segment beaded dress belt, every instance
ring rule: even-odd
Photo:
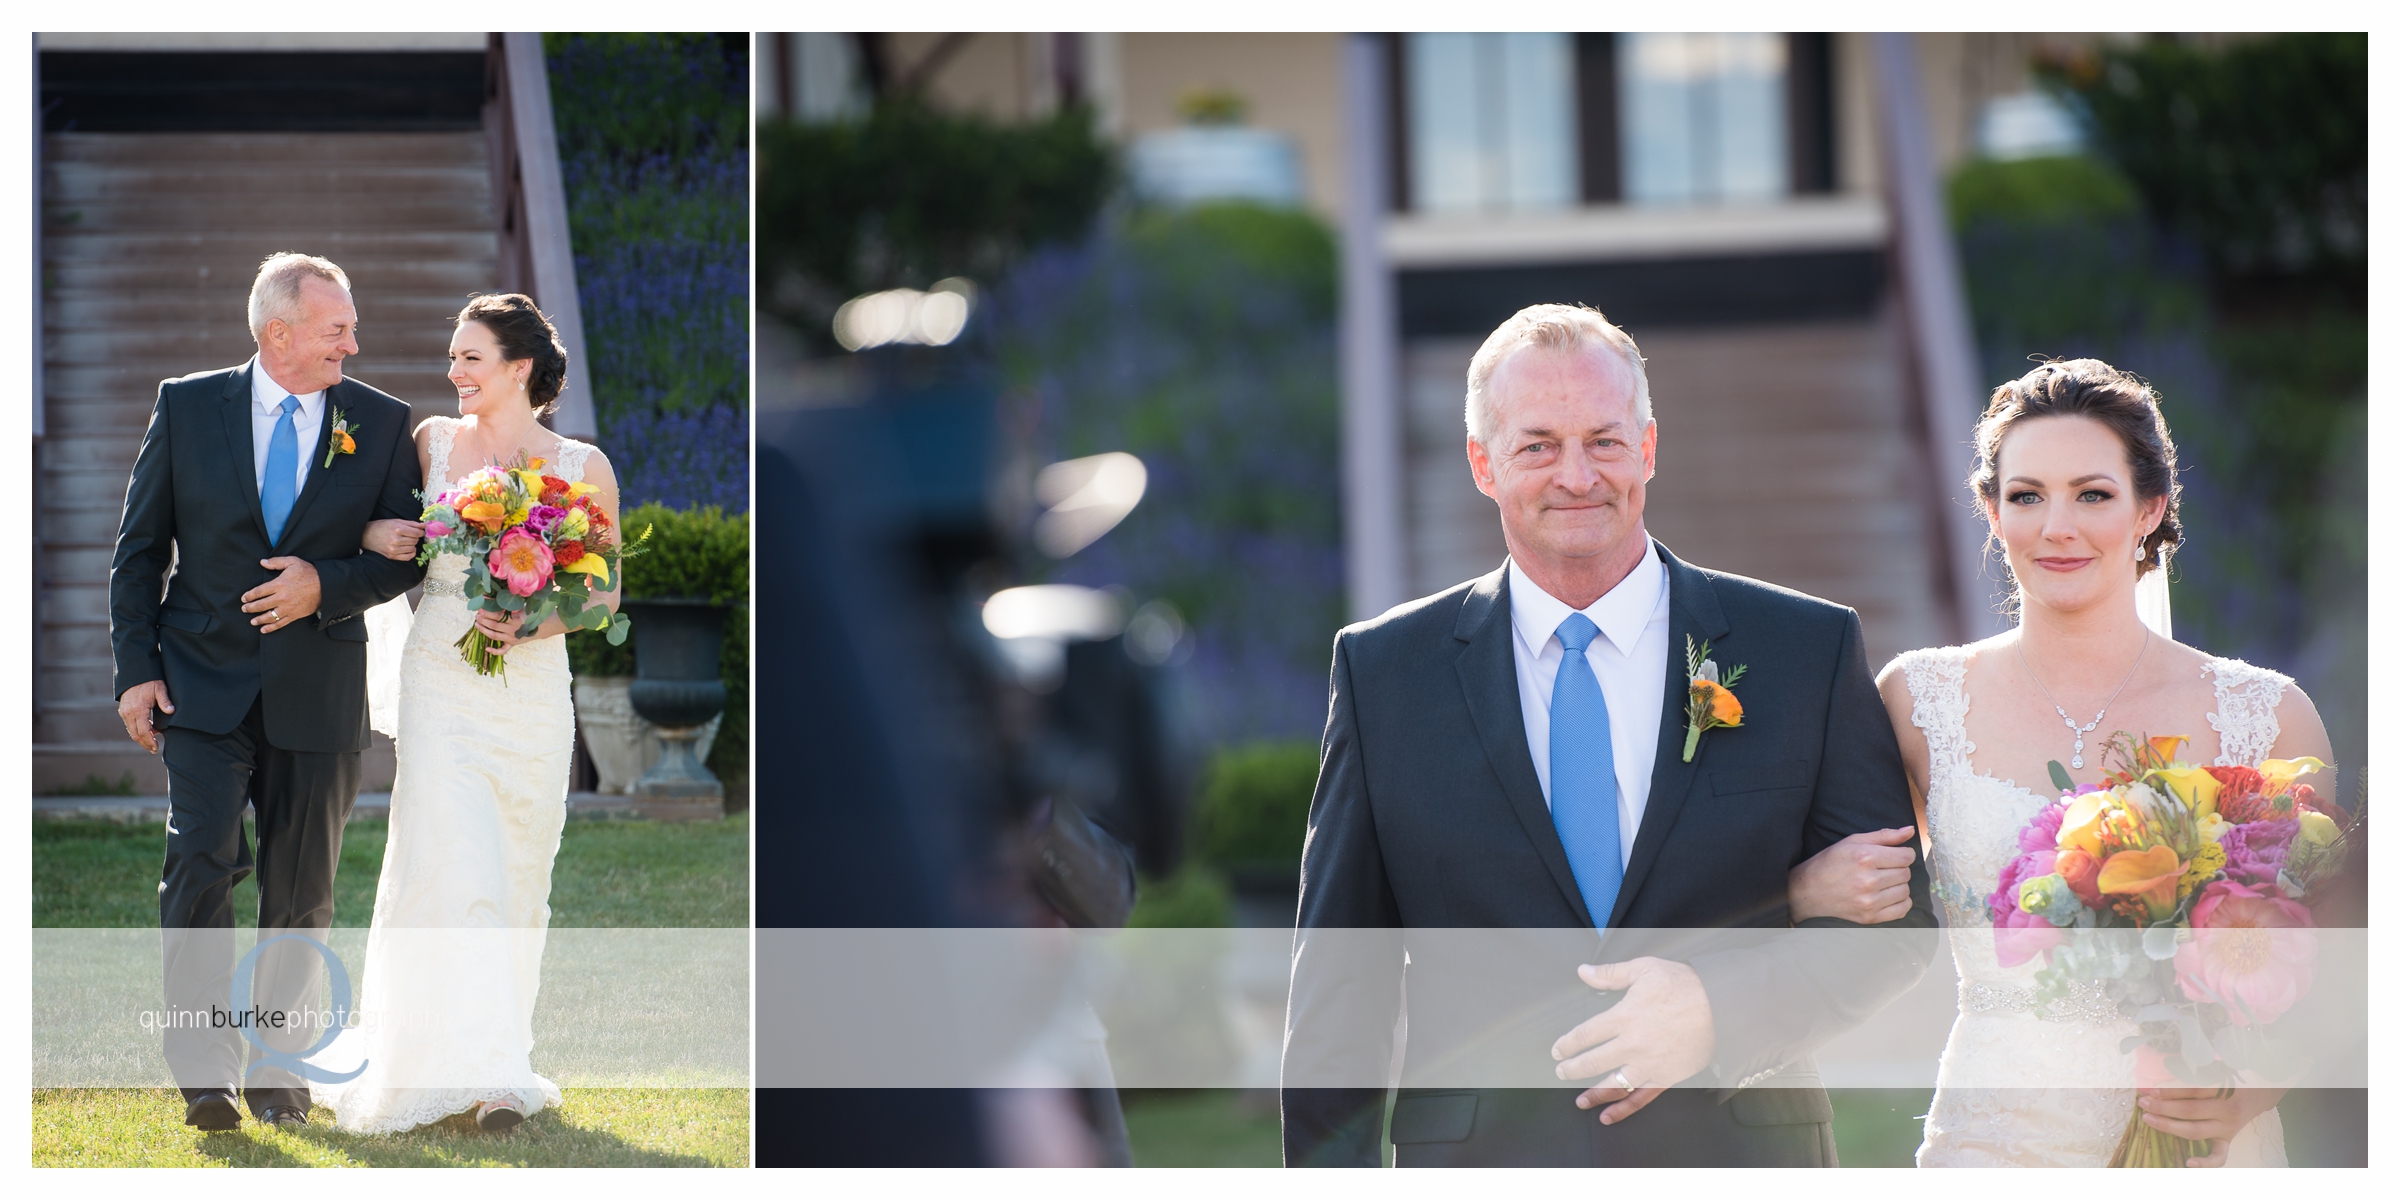
[[[428,578],[423,584],[422,591],[425,596],[463,596],[463,581],[437,580]]]
[[[2068,995],[2044,1005],[2038,1001],[2036,989],[1961,981],[1959,1002],[1962,1012],[1984,1015],[2006,1013],[2030,1015],[2051,1021],[2098,1025],[2121,1024],[2125,1019],[2117,1003],[2095,985],[2080,982],[2071,985]]]

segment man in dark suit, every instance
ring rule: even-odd
[[[1478,487],[1497,502],[1511,559],[1498,571],[1341,631],[1334,649],[1329,716],[1306,844],[1284,1065],[1283,1134],[1287,1165],[1376,1165],[1397,1017],[1406,1037],[1390,1129],[1397,1165],[1835,1165],[1830,1106],[1807,1052],[1916,982],[1933,951],[1925,870],[1910,864],[1910,916],[1875,931],[1791,930],[1787,872],[1838,840],[1912,824],[1911,794],[1851,609],[1682,562],[1647,535],[1642,512],[1658,440],[1638,348],[1593,310],[1546,304],[1522,311],[1490,336],[1469,370],[1467,453]],[[1705,643],[1711,679],[1731,683],[1740,723],[1690,732],[1691,661]]]
[[[242,1021],[273,1051],[304,1052],[322,1032],[304,1017],[317,1009],[318,954],[305,944],[281,943],[260,956],[249,1012],[233,1012],[232,889],[255,868],[259,879],[259,931],[321,937],[332,921],[332,888],[342,833],[360,782],[360,754],[368,745],[365,611],[419,583],[423,568],[360,550],[370,519],[416,517],[421,480],[406,403],[342,376],[343,359],[358,351],[348,278],[324,259],[279,253],[263,263],[250,296],[250,323],[259,351],[249,364],[163,382],[133,470],[110,576],[111,634],[120,715],[132,740],[163,756],[170,775],[171,816],[159,895],[169,1016],[165,1053],[187,1101],[186,1123],[211,1132],[238,1127],[237,1089],[260,1121],[305,1124],[310,1099],[305,1079],[254,1050],[245,1080]],[[256,858],[242,829],[245,805],[256,811]]]

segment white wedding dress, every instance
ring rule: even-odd
[[[1959,1012],[1945,1047],[1917,1161],[1918,1166],[2106,1166],[2133,1110],[2134,1056],[2120,1050],[2121,1040],[2139,1032],[2101,996],[2081,990],[2042,1018],[2033,1013],[2033,990],[2041,959],[2003,968],[1994,955],[1987,898],[2005,865],[2020,853],[2017,834],[2035,813],[2055,799],[1975,770],[1965,729],[1967,648],[1917,650],[1899,658],[1913,702],[1912,720],[1928,739],[1931,783],[1926,797],[1934,894],[1942,908],[1960,981]],[[2212,659],[2203,671],[2214,680],[2215,709],[2207,718],[2222,742],[2216,765],[2254,765],[2267,757],[2280,731],[2274,712],[2289,678],[2236,660]],[[2236,1137],[2229,1151],[2229,1166],[2287,1166],[2280,1117],[2270,1109]]]
[[[343,1069],[364,1062],[364,1073],[346,1083],[313,1085],[313,1100],[331,1108],[341,1129],[359,1132],[406,1131],[470,1109],[486,1099],[513,1098],[527,1115],[560,1102],[559,1088],[534,1070],[529,1059],[554,860],[562,834],[575,731],[564,637],[522,643],[507,653],[505,676],[479,677],[454,645],[473,623],[462,592],[466,558],[448,553],[433,560],[399,659],[396,738],[398,758],[387,843],[364,964],[357,1024],[316,1061]],[[450,445],[459,422],[436,417],[430,443],[429,491],[448,486]],[[547,473],[578,482],[591,446],[565,439]]]

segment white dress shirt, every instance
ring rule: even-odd
[[[299,409],[293,416],[298,443],[298,458],[293,495],[297,499],[322,445],[320,436],[325,408],[323,390],[302,394],[289,392],[273,380],[255,356],[251,361],[254,480],[263,496],[266,465],[274,429],[281,418],[280,405],[287,395],[299,400]]]
[[[1669,580],[1653,542],[1633,570],[1614,588],[1582,611],[1600,631],[1585,651],[1607,705],[1618,795],[1621,855],[1628,863],[1645,807],[1659,741],[1669,653]],[[1574,610],[1536,586],[1512,559],[1509,574],[1515,669],[1527,740],[1546,805],[1550,796],[1550,709],[1552,690],[1565,649],[1555,630]]]

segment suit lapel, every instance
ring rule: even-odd
[[[1689,681],[1685,673],[1685,642],[1720,641],[1730,632],[1706,575],[1678,560],[1662,544],[1657,548],[1669,577],[1670,597],[1669,650],[1657,751],[1644,813],[1610,921],[1612,930],[1620,925],[1657,857],[1686,799],[1711,742],[1705,735],[1691,763],[1682,760]]]
[[[228,447],[230,471],[236,476],[236,493],[247,497],[247,508],[262,542],[268,541],[254,459],[255,450],[251,414],[254,363],[232,372],[224,392],[221,414]]]
[[[313,450],[304,484],[284,525],[283,536],[288,540],[300,524],[313,499],[327,486],[327,480],[347,456],[333,456],[333,466],[326,465],[327,450],[331,443],[336,409],[342,407],[349,384],[345,381],[327,389],[323,402],[325,407],[320,416],[318,437]]]
[[[1461,610],[1453,635],[1466,644],[1456,663],[1460,683],[1483,750],[1511,806],[1566,903],[1587,926],[1592,923],[1544,799],[1527,740],[1512,643],[1513,632],[1505,563],[1500,570],[1476,583]]]

